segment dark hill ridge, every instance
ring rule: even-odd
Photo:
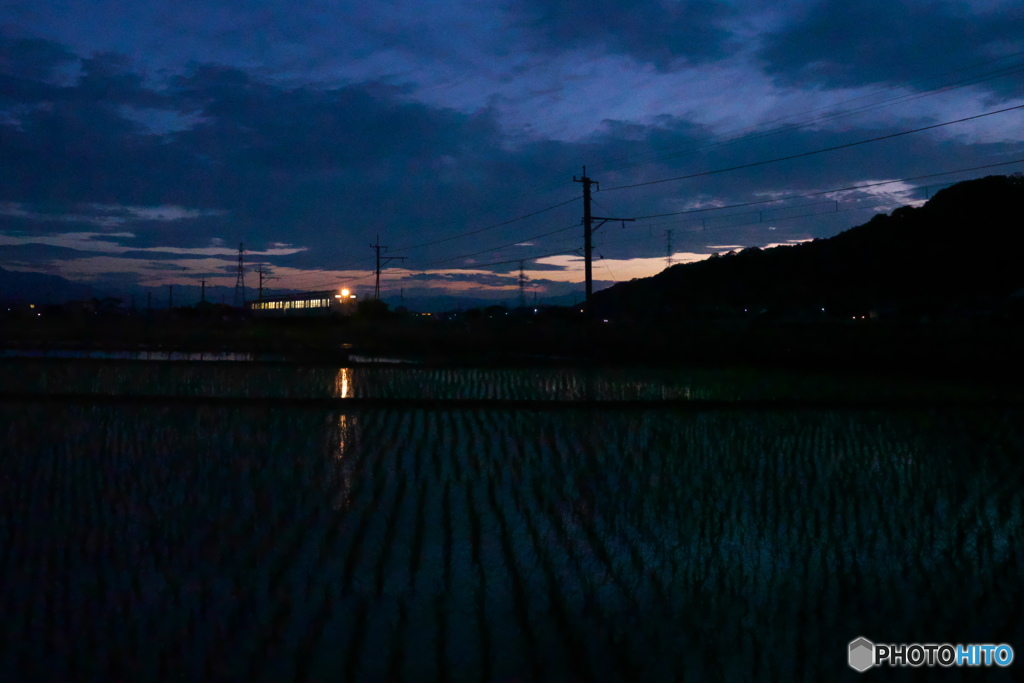
[[[57,275],[7,270],[0,266],[0,302],[18,302],[48,304],[59,304],[69,300],[91,298],[94,294],[91,287],[71,281]]]
[[[594,306],[598,313],[639,316],[685,315],[713,306],[817,306],[843,309],[942,303],[1006,297],[1024,286],[1024,268],[1020,265],[1024,249],[1024,179],[1015,174],[967,181],[942,190],[921,208],[903,207],[830,238],[797,245],[762,250],[757,247],[695,263],[676,265],[654,276],[615,285],[594,295]]]

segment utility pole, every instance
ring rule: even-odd
[[[234,306],[244,308],[246,295],[245,293],[244,272],[244,243],[239,242],[238,259],[234,300]]]
[[[525,290],[527,279],[525,275],[524,265],[524,261],[520,259],[520,271],[518,280],[519,292],[519,308],[525,308],[526,303]]]
[[[385,266],[393,260],[404,261],[407,257],[386,256],[382,258],[381,254],[383,249],[385,253],[389,247],[380,245],[379,240],[379,233],[376,240],[376,244],[371,244],[370,247],[375,249],[376,255],[375,282],[374,299],[380,301],[380,278],[382,266]]]
[[[669,228],[666,232],[666,259],[667,267],[671,267],[673,262],[672,242],[672,238],[673,230]]]
[[[582,183],[583,187],[584,214],[583,216],[584,238],[585,278],[585,304],[586,312],[590,314],[590,304],[592,292],[592,231],[591,198],[591,184],[600,185],[585,175],[587,167],[583,166],[583,176],[578,180],[574,175],[573,181]]]
[[[201,279],[201,303],[205,303],[205,295],[206,279]]]
[[[262,301],[263,297],[263,286],[265,281],[269,282],[269,281],[277,278],[270,276],[265,276],[262,268],[262,264],[259,264],[257,271],[259,276],[258,300]]]
[[[599,183],[586,176],[586,169],[584,165],[582,177],[578,179],[574,176],[573,181],[582,183],[583,187],[584,213],[583,217],[584,229],[585,288],[585,310],[587,315],[591,315],[592,277],[592,234],[605,223],[609,221],[617,221],[624,222],[636,220],[631,218],[594,217],[591,212],[591,185],[596,185],[599,192]],[[596,226],[591,226],[594,220],[602,221]]]

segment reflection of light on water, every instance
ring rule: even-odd
[[[355,426],[356,418],[343,414],[338,417],[337,474],[338,478],[337,485],[337,495],[333,508],[337,510],[348,510],[351,505],[351,484],[353,464],[347,456],[348,449],[352,447],[352,432]],[[342,373],[339,373],[339,386],[344,386],[344,392],[339,392],[340,396],[344,398],[349,386],[347,379],[342,380]]]
[[[345,459],[346,440],[348,424],[348,415],[341,415],[339,418],[339,434],[338,457],[340,461]]]
[[[261,354],[226,352],[188,352],[166,351],[104,351],[15,349],[0,351],[0,358],[51,358],[154,361],[213,361],[217,362],[228,361],[281,360],[284,358],[274,354]]]
[[[340,368],[335,381],[335,393],[337,398],[348,398],[352,397],[352,370],[349,368]],[[343,415],[342,420],[346,418]],[[344,421],[341,425],[344,426]]]

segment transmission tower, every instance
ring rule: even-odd
[[[520,259],[520,269],[518,281],[519,291],[519,308],[525,308],[526,302],[526,295],[525,291],[526,287],[527,279],[524,268],[524,261]]]
[[[244,307],[246,298],[244,275],[244,243],[239,243],[237,271],[234,298],[234,307]]]

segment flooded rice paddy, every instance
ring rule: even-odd
[[[570,400],[574,397],[748,399],[929,393],[940,389],[863,383],[843,386],[812,378],[701,372],[537,370],[346,369],[88,364],[3,365],[4,391],[166,395],[164,403],[7,400],[0,402],[0,672],[2,680],[647,681],[816,681],[858,677],[846,664],[846,645],[858,635],[879,642],[1002,642],[1024,647],[1022,579],[1024,516],[1024,413],[1019,407],[721,411],[666,409],[487,407],[488,398]],[[418,408],[221,405],[170,399],[193,396],[308,397],[434,397],[437,405]],[[909,680],[985,673],[992,680],[1011,680],[1020,662],[1005,671],[909,670],[865,673]],[[473,409],[446,407],[444,400],[480,398]]]

